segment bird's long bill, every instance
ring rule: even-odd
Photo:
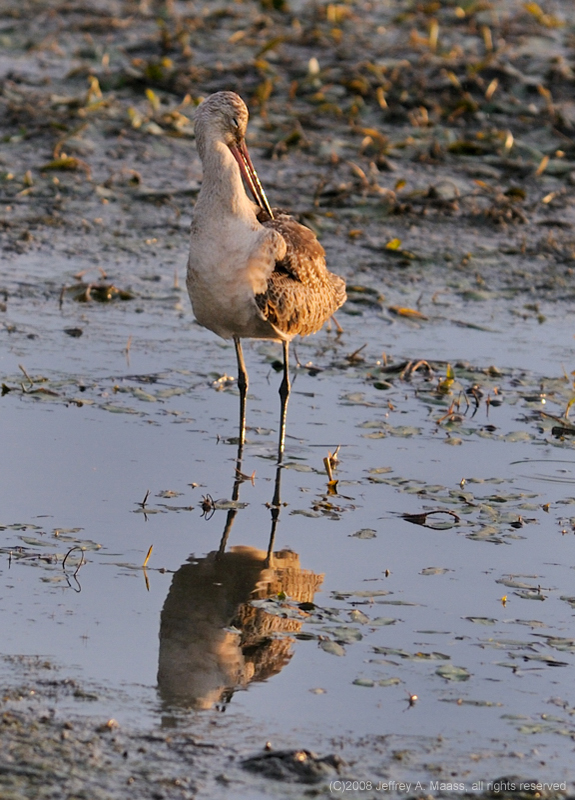
[[[273,219],[273,213],[262,185],[252,162],[244,141],[239,144],[230,146],[230,149],[240,168],[241,173],[256,203]]]

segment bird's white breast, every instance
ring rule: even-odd
[[[191,239],[187,283],[195,315],[199,323],[224,338],[230,338],[234,336],[259,338],[274,335],[271,327],[262,317],[255,302],[255,294],[264,292],[267,287],[267,281],[274,267],[280,243],[253,218],[252,223],[241,217],[229,216],[217,218],[213,216],[208,221],[203,214],[199,223],[192,222]]]

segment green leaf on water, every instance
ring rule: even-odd
[[[370,618],[365,614],[361,611],[357,609],[353,609],[353,610],[349,612],[349,616],[352,622],[362,624],[366,624],[370,622]]]
[[[497,640],[493,639],[480,640],[481,647],[495,649],[520,650],[532,651],[533,646],[533,642],[513,639],[501,638]]]
[[[447,573],[453,571],[447,568],[433,567],[429,567],[421,570],[419,574],[426,576],[433,575],[439,575]]]
[[[575,653],[575,639],[571,638],[558,637],[550,636],[545,636],[547,645],[556,649],[560,651],[565,652]]]
[[[382,646],[373,646],[373,652],[384,655],[393,656],[397,656],[401,658],[407,659],[411,659],[411,654],[405,650],[393,648]]]
[[[530,724],[526,724],[518,726],[517,731],[523,734],[530,735],[554,732],[559,732],[555,726],[542,723],[534,723]],[[565,735],[569,735],[570,733],[565,727],[564,730]]]
[[[410,438],[410,437],[419,435],[423,432],[419,427],[405,425],[403,426],[398,426],[394,427],[390,425],[386,425],[385,428],[386,432],[393,436],[405,438]]]
[[[363,639],[363,634],[357,629],[345,626],[340,626],[336,628],[325,628],[326,633],[333,637],[338,642],[344,644],[352,644]]]
[[[375,405],[375,404],[366,400],[364,392],[351,392],[353,393],[348,393],[341,396],[341,400],[343,405],[361,405],[369,407]]]
[[[440,698],[440,702],[445,702],[454,703],[458,705],[465,705],[477,707],[501,707],[504,705],[502,703],[493,701],[479,700],[460,698]]]
[[[73,528],[57,528],[53,529],[53,535],[59,537],[63,534],[74,534],[82,531],[84,529],[81,527],[77,527]]]
[[[429,653],[421,652],[417,652],[413,654],[412,658],[415,660],[450,660],[450,656],[436,651],[433,651]]]
[[[546,627],[545,623],[535,620],[530,620],[517,619],[513,620],[510,620],[511,623],[516,624],[525,625],[529,627],[535,628],[539,628]]]
[[[16,523],[9,525],[0,525],[0,530],[24,531],[27,530],[41,530],[41,526],[33,524],[27,523]]]
[[[69,536],[63,536],[55,537],[64,542],[72,543],[86,551],[95,551],[101,549],[102,545],[92,540],[88,539],[79,539],[75,537]]]
[[[32,537],[24,536],[17,537],[26,544],[35,547],[53,547],[53,542]]]
[[[149,393],[138,387],[132,390],[132,395],[136,398],[146,402],[157,402],[157,398],[153,395]]]
[[[483,541],[498,544],[505,544],[504,540],[500,538],[500,529],[493,526],[485,526],[477,531],[466,535],[466,538],[478,541]]]
[[[402,683],[401,679],[397,677],[389,677],[391,678],[384,679],[377,681],[377,685],[381,687],[388,687],[397,685]]]
[[[468,680],[471,676],[467,669],[450,664],[448,664],[439,666],[434,673],[446,680],[458,682]]]
[[[344,647],[336,642],[329,640],[323,640],[319,642],[321,649],[330,654],[337,656],[345,656],[345,651]]]
[[[156,394],[156,397],[160,399],[167,399],[171,397],[185,394],[190,390],[186,389],[188,388],[176,387],[159,390]]]
[[[514,595],[520,597],[521,599],[534,600],[544,601],[547,597],[537,590],[533,591],[528,591],[520,590],[512,592]]]
[[[420,605],[420,604],[407,601],[399,600],[379,600],[378,603],[382,604],[386,604],[398,606],[406,606],[415,607]]]
[[[101,404],[100,408],[111,413],[119,413],[143,416],[143,413],[129,407],[118,406],[113,404]]]
[[[534,437],[533,435],[525,431],[515,431],[507,434],[502,437],[503,440],[509,442],[514,442],[531,441]]]
[[[375,682],[373,680],[365,678],[356,678],[352,683],[357,686],[371,688],[375,686]]]
[[[319,512],[313,511],[305,509],[295,509],[290,511],[290,515],[299,515],[310,518],[318,518],[323,515]]]
[[[377,533],[374,529],[363,528],[352,534],[349,536],[361,539],[371,539],[377,537]]]

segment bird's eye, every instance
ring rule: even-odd
[[[235,126],[233,127],[239,128],[239,123],[236,117],[232,118],[232,124]]]

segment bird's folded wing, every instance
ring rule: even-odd
[[[295,221],[292,217],[274,210],[275,218],[265,220],[263,225],[277,231],[283,238],[286,244],[286,255],[276,265],[268,280],[267,291],[255,295],[256,302],[263,316],[280,332],[290,339],[294,334],[307,335],[318,331],[324,323],[345,301],[345,281],[326,270],[325,251],[311,230]]]

